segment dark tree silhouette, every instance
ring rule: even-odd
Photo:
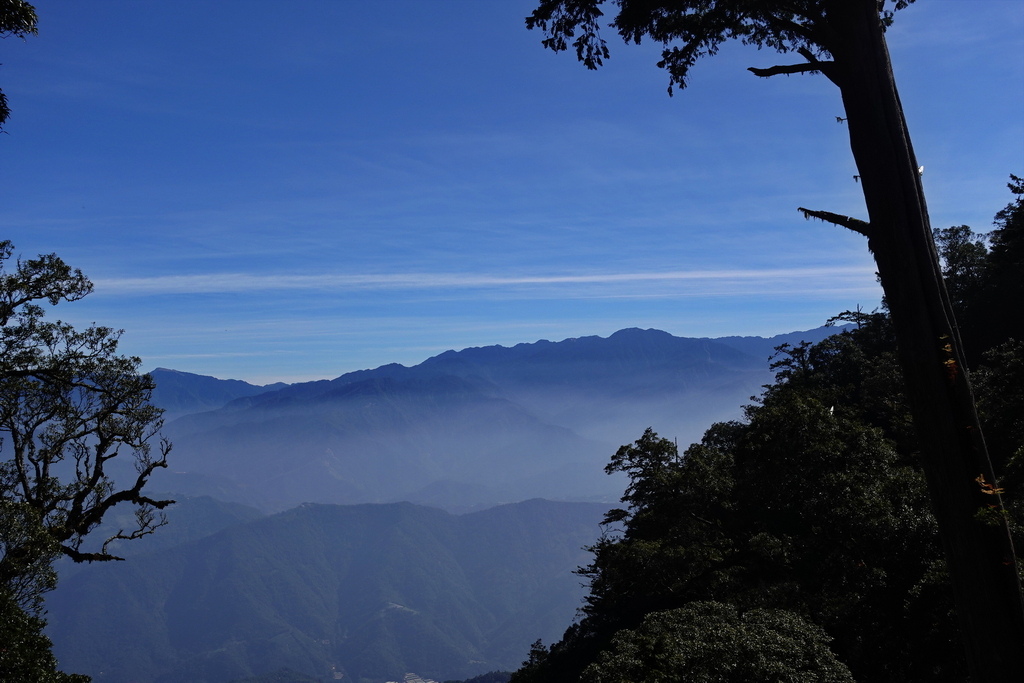
[[[23,37],[27,35],[36,33],[37,17],[33,6],[24,0],[0,0],[0,39],[9,36]],[[10,113],[6,95],[0,89],[0,129],[1,131]]]
[[[956,321],[943,280],[930,225],[919,171],[892,70],[884,33],[895,12],[914,0],[794,0],[790,2],[757,0],[614,0],[619,12],[610,25],[627,43],[649,38],[664,45],[661,67],[669,73],[670,90],[685,87],[689,70],[699,58],[713,55],[729,39],[800,56],[799,63],[750,69],[756,76],[821,73],[840,89],[853,153],[865,199],[868,221],[823,210],[800,208],[805,217],[821,219],[864,234],[875,258],[895,332],[908,397],[956,599],[957,612],[972,677],[976,681],[1010,680],[1019,676],[1024,648],[1024,607],[1011,536],[1001,514],[981,516],[978,511],[1002,506],[975,407]],[[541,0],[526,25],[544,31],[543,45],[558,52],[572,47],[586,67],[596,70],[610,54],[601,33],[603,0]]]
[[[174,501],[152,499],[142,491],[153,471],[165,467],[170,444],[159,436],[162,410],[148,403],[154,386],[151,376],[138,373],[140,359],[116,354],[120,331],[94,326],[81,331],[61,321],[45,321],[43,304],[78,300],[92,292],[92,284],[79,270],[73,270],[54,254],[17,262],[14,269],[4,269],[14,250],[10,242],[0,241],[0,506],[5,524],[0,539],[0,588],[11,589],[20,571],[46,557],[64,555],[77,562],[119,560],[107,549],[112,541],[133,539],[150,533],[164,522],[158,511]],[[136,529],[118,531],[88,550],[89,536],[110,510],[120,504],[136,506]],[[117,457],[134,459],[134,472],[121,490],[112,478],[111,467]],[[160,442],[154,453],[152,441]]]

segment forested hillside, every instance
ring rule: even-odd
[[[246,522],[238,520],[221,531],[175,547],[131,556],[130,561],[91,567],[66,578],[47,599],[49,630],[62,666],[101,681],[218,683],[288,669],[324,680],[342,672],[347,680],[378,683],[401,679],[407,671],[442,680],[515,667],[538,634],[554,638],[579,607],[583,591],[573,569],[588,560],[583,547],[596,541],[604,505],[533,500],[460,516],[408,503],[354,506],[304,505],[282,513]],[[201,502],[193,511],[210,511],[209,502]]]
[[[964,681],[967,675],[937,530],[921,468],[922,454],[908,414],[889,316],[883,312],[842,314],[855,328],[816,344],[783,345],[775,359],[777,379],[739,421],[714,424],[699,442],[680,453],[674,442],[649,431],[614,455],[606,470],[629,475],[623,508],[609,511],[604,523],[610,535],[594,545],[594,561],[580,572],[591,583],[583,618],[549,648],[536,646],[514,683],[587,680],[604,682],[693,680]],[[961,331],[977,362],[971,373],[986,434],[1000,479],[994,482],[979,476],[974,484],[994,500],[1001,493],[1010,513],[1018,547],[1024,546],[1024,301],[1020,291],[1024,266],[1024,183],[1014,176],[1011,188],[1017,198],[996,216],[996,230],[984,237],[962,227],[937,232],[945,278],[968,325]],[[979,518],[998,517],[996,505],[976,511]]]

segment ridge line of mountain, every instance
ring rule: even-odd
[[[619,330],[606,337],[595,335],[568,338],[553,342],[545,339],[506,346],[500,345],[472,346],[457,350],[451,349],[427,358],[419,363],[409,366],[398,363],[387,363],[377,367],[351,371],[333,378],[293,383],[277,382],[264,385],[258,385],[235,379],[225,379],[162,367],[149,371],[157,383],[153,402],[173,416],[199,410],[184,406],[180,394],[182,387],[170,387],[183,379],[193,384],[205,384],[218,387],[220,392],[231,397],[215,407],[220,407],[234,400],[299,386],[309,387],[320,385],[355,382],[368,377],[397,377],[456,358],[492,353],[522,353],[529,350],[548,349],[553,347],[617,341],[640,336],[687,343],[700,342],[722,345],[761,361],[766,359],[758,357],[758,353],[784,343],[798,341],[807,335],[821,338],[823,329],[835,334],[844,327],[825,327],[779,334],[773,336],[679,337],[658,329],[630,327]],[[200,409],[208,409],[215,401],[201,399],[193,404]]]
[[[159,373],[154,403],[177,397],[176,411],[168,410],[164,433],[175,445],[171,470],[152,485],[190,495],[206,495],[276,511],[301,502],[354,503],[406,500],[462,510],[538,496],[563,500],[614,500],[620,491],[620,482],[603,474],[604,464],[619,445],[632,441],[648,427],[685,443],[697,439],[712,422],[741,418],[743,405],[772,378],[767,359],[778,342],[817,341],[837,331],[831,327],[768,338],[738,338],[742,350],[714,340],[675,337],[663,331],[629,328],[605,338],[595,336],[444,352],[411,367],[394,364],[269,391],[203,378],[195,384],[197,411],[185,411],[189,377],[180,373]],[[243,396],[229,396],[232,389],[245,389]]]

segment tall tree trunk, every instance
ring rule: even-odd
[[[959,623],[973,681],[1011,681],[1024,675],[1024,607],[1011,538],[1002,511],[968,379],[956,323],[944,285],[929,222],[921,180],[894,79],[876,0],[831,0],[827,23],[834,28],[834,69],[827,74],[840,87],[846,111],[853,154],[858,167],[869,216],[867,232],[895,329],[910,405],[921,449],[921,464],[926,476],[953,586]],[[977,518],[981,510],[991,511],[988,523]]]

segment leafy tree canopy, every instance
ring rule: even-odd
[[[970,364],[969,349],[961,342],[951,300],[942,281],[917,163],[892,70],[884,34],[897,10],[907,7],[911,0],[800,0],[793,2],[768,2],[764,0],[612,0],[618,12],[610,24],[626,42],[640,42],[646,37],[663,44],[661,66],[669,73],[669,89],[685,87],[690,70],[700,58],[716,54],[724,42],[732,39],[782,53],[796,52],[803,62],[749,70],[759,77],[803,73],[823,73],[841,92],[850,140],[869,220],[800,207],[805,217],[827,221],[864,235],[874,256],[895,332],[906,395],[920,448],[928,454],[923,463],[957,603],[957,615],[973,678],[1005,679],[1020,671],[1024,639],[1024,594],[1015,567],[1015,551],[1008,525],[989,522],[1001,519],[1001,501],[976,487],[974,477],[991,481],[995,476],[965,368]],[[543,45],[558,52],[572,47],[585,66],[595,70],[611,54],[601,33],[604,0],[541,0],[526,25],[544,31]],[[984,522],[975,515],[979,505],[993,500],[997,511]]]
[[[584,670],[582,679],[596,683],[631,683],[638,680],[647,683],[707,682],[768,683],[787,681],[794,683],[852,683],[850,672],[827,647],[828,637],[822,630],[797,615],[780,610],[756,609],[740,614],[734,606],[713,602],[694,602],[682,608],[649,614],[638,629],[621,631],[613,638],[609,648]]]
[[[58,672],[55,658],[51,651],[51,643],[42,631],[44,624],[42,619],[21,609],[19,605],[13,603],[9,595],[0,590],[0,676],[5,683],[88,683],[91,679],[87,676]]]
[[[586,680],[803,680],[778,673],[786,657],[770,655],[760,660],[750,648],[771,644],[744,631],[744,619],[762,610],[824,632],[823,638],[798,637],[823,649],[811,659],[842,662],[827,674],[874,681],[963,681],[967,675],[946,567],[921,465],[920,447],[911,425],[891,321],[885,312],[851,311],[834,318],[857,326],[816,344],[782,345],[773,363],[777,378],[745,412],[745,421],[715,424],[680,456],[676,444],[648,429],[636,442],[618,449],[605,470],[625,473],[629,479],[620,507],[605,515],[606,535],[592,547],[594,561],[577,572],[591,583],[580,621],[548,649],[537,644],[514,683]],[[977,338],[1002,342],[981,356],[974,372],[984,428],[991,438],[999,479],[975,483],[989,498],[1004,497],[1017,544],[1024,541],[1024,343],[1004,337],[1002,320],[978,318]],[[971,268],[946,268],[952,281],[969,273],[975,284],[961,289],[967,309],[1006,298],[1020,279],[1004,277],[993,244],[1012,254],[1021,208],[1019,198],[997,215],[996,230],[978,250],[979,238],[966,228],[954,228],[941,240],[946,265],[954,261],[949,249],[970,249]],[[718,674],[704,672],[700,653],[714,651]],[[980,520],[1001,515],[993,504],[975,510]]]
[[[107,550],[111,541],[146,536],[165,522],[160,510],[174,501],[152,499],[142,490],[155,469],[165,467],[170,444],[158,438],[161,411],[148,403],[154,381],[139,372],[140,359],[117,355],[120,332],[95,325],[79,331],[67,323],[46,320],[44,306],[79,300],[93,291],[89,279],[53,254],[11,263],[14,246],[5,240],[0,243],[0,642],[13,644],[0,652],[0,679],[7,681],[86,680],[57,673],[48,640],[41,633],[42,596],[57,582],[51,563],[62,554],[75,562],[120,559]],[[89,535],[118,504],[135,507],[135,525],[113,531],[105,540],[94,541]],[[118,457],[131,460],[135,468],[121,487],[111,472]]]
[[[608,534],[593,546],[594,561],[579,571],[591,584],[581,620],[547,651],[535,653],[513,680],[517,683],[584,680],[802,680],[775,676],[781,660],[768,653],[779,641],[749,634],[740,617],[766,610],[791,624],[813,625],[828,634],[818,639],[792,635],[826,654],[807,656],[817,662],[843,662],[808,680],[849,680],[845,676],[881,681],[956,680],[964,675],[934,521],[898,391],[899,379],[884,315],[872,315],[858,328],[815,345],[783,348],[777,361],[778,379],[747,412],[745,422],[716,424],[680,457],[674,444],[649,430],[633,444],[619,449],[607,469],[625,471],[631,479],[621,507],[605,516]],[[735,678],[684,677],[679,671],[702,672],[699,653],[715,651]],[[698,618],[694,605],[711,601],[716,607],[702,607]],[[751,652],[758,647],[768,648],[760,659]]]
[[[960,323],[960,330],[971,366],[978,366],[984,352],[1008,339],[1024,340],[1024,259],[1024,179],[1011,174],[1008,186],[1015,198],[995,215],[992,233],[975,234],[969,226],[958,226],[935,231],[943,275]]]
[[[669,90],[686,87],[690,70],[700,58],[716,54],[724,42],[734,39],[761,48],[770,48],[782,53],[796,52],[806,58],[808,64],[782,68],[774,73],[821,71],[833,77],[828,59],[840,49],[832,3],[824,0],[807,0],[783,3],[760,0],[738,0],[731,2],[709,2],[702,0],[601,0],[542,0],[527,20],[527,27],[540,29],[545,35],[542,45],[555,51],[565,51],[572,45],[579,60],[591,69],[597,69],[611,53],[601,33],[604,5],[611,4],[618,7],[618,13],[608,25],[626,41],[638,44],[646,37],[664,45],[659,67],[666,69],[670,79]],[[882,0],[882,20],[885,27],[892,23],[894,11],[904,8],[915,0],[898,0],[888,3]],[[764,70],[751,69],[757,75],[774,75]]]
[[[23,37],[37,32],[37,17],[33,6],[23,0],[0,0],[0,38],[11,36]],[[0,131],[10,115],[10,111],[6,96],[0,89]]]

